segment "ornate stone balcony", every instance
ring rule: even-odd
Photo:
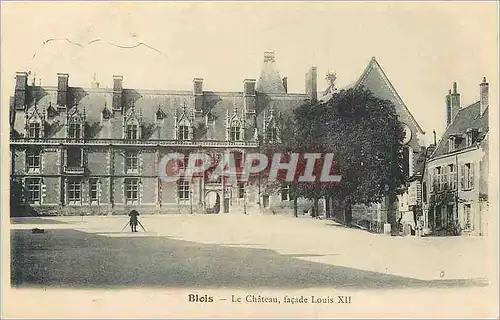
[[[249,148],[258,146],[258,141],[233,141],[211,140],[138,140],[116,139],[83,139],[61,138],[10,138],[10,145],[29,145],[52,146],[64,145],[73,146],[123,146],[154,147],[158,146],[165,147],[217,147],[221,148],[232,147]]]

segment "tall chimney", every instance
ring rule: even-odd
[[[453,85],[453,90],[450,96],[451,96],[451,119],[450,124],[452,123],[455,117],[458,113],[460,110],[460,103],[461,105],[460,98],[460,93],[458,93],[457,88],[457,82],[454,82]]]
[[[193,86],[194,104],[195,112],[202,112],[203,108],[203,79],[201,78],[194,78],[193,81]]]
[[[480,115],[483,115],[484,112],[489,105],[489,84],[486,79],[486,77],[483,77],[483,80],[481,84],[480,85]]]
[[[284,90],[285,88],[285,93],[288,93],[287,82],[287,77],[285,77],[282,79]]]
[[[17,72],[15,76],[16,81],[14,97],[14,103],[15,109],[24,109],[26,104],[26,97],[28,82],[28,73],[24,72]]]
[[[113,78],[113,95],[112,106],[113,110],[122,110],[123,103],[123,99],[122,95],[123,91],[123,76],[119,75],[114,75]]]
[[[305,88],[306,94],[311,101],[316,101],[317,99],[317,68],[313,65],[308,72],[306,74],[306,79],[305,84],[306,82]]]
[[[453,117],[452,119],[451,99],[451,88],[446,96],[446,126],[449,126],[452,121]]]
[[[57,105],[64,108],[67,107],[68,91],[68,87],[69,75],[66,73],[59,73],[57,74],[58,78],[58,86],[57,101]]]
[[[254,79],[245,79],[243,83],[244,83],[244,90],[243,94],[244,100],[244,106],[245,112],[250,113],[254,113],[256,108],[256,80]]]

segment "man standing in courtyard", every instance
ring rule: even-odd
[[[137,232],[138,218],[139,214],[136,210],[132,210],[129,214],[130,218],[129,223],[131,228],[131,232]]]

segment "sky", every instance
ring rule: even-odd
[[[124,75],[124,87],[135,88],[192,90],[192,78],[204,77],[204,90],[223,91],[243,91],[243,79],[259,77],[265,51],[275,51],[276,63],[282,77],[288,77],[289,92],[304,92],[305,74],[312,65],[317,66],[319,89],[326,89],[325,73],[329,70],[336,71],[338,88],[350,84],[357,80],[373,56],[378,60],[390,80],[426,134],[427,141],[432,142],[432,131],[436,130],[438,137],[443,133],[445,124],[445,96],[455,80],[462,95],[462,105],[467,106],[479,99],[479,83],[486,76],[490,84],[490,105],[498,106],[498,26],[496,2],[421,2],[417,3],[375,2],[317,2],[313,3],[281,2],[206,3],[202,2],[96,3],[2,3],[2,35],[1,42],[2,104],[6,104],[13,93],[15,71],[31,71],[42,85],[57,85],[57,72],[70,73],[70,86],[89,86],[95,74],[102,87],[112,86],[112,75]],[[55,38],[68,39],[75,43],[88,44],[91,40],[103,39],[90,45],[78,46],[62,40],[46,41]],[[155,48],[140,47],[124,49],[108,43],[131,47],[141,42]]]

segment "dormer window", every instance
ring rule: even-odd
[[[188,120],[184,119],[179,123],[178,130],[178,139],[181,140],[190,140],[189,133],[190,124]]]
[[[160,121],[164,119],[164,113],[159,107],[156,113],[156,118],[159,122]]]
[[[206,116],[206,124],[209,125],[213,125],[215,122],[215,116],[210,112],[208,112]]]
[[[28,126],[28,137],[31,138],[40,138],[41,136],[41,123],[39,122],[30,122]]]
[[[81,138],[82,131],[81,128],[81,124],[78,118],[72,118],[70,121],[69,125],[69,129],[68,134],[69,138],[77,138],[75,139]]]
[[[277,128],[273,125],[271,125],[271,126],[267,128],[266,134],[267,136],[267,140],[270,142],[274,142],[278,140],[278,132]]]
[[[448,140],[448,151],[451,152],[455,151],[456,143],[456,137],[454,136],[450,136]]]
[[[142,123],[142,113],[138,113],[133,106],[127,111],[125,118],[124,135],[126,139],[131,140],[136,140],[141,139],[142,135],[141,125]]]
[[[102,119],[106,121],[110,119],[112,115],[111,111],[105,106],[102,112]]]
[[[473,130],[471,129],[467,129],[466,134],[466,147],[470,147],[472,145],[473,139]]]
[[[239,121],[237,120],[233,120],[230,127],[230,140],[233,141],[240,141],[241,139],[241,125]]]
[[[50,119],[54,118],[56,115],[56,111],[54,107],[53,108],[52,104],[49,104],[48,108],[47,109],[47,117]]]
[[[126,131],[126,136],[128,140],[137,140],[138,138],[138,124],[134,123],[129,123],[131,124],[127,124]]]

